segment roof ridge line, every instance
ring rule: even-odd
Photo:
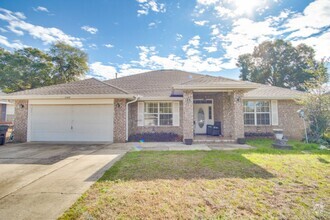
[[[97,81],[109,86],[119,90],[127,94],[131,94],[129,92],[123,89],[108,83],[107,83],[95,78],[92,79],[98,80]]]
[[[157,70],[149,70],[145,72],[141,72],[134,74],[129,75],[120,77],[118,78],[105,80],[105,82],[106,82],[122,78],[129,78],[134,76],[147,74],[155,72],[170,71],[175,71],[182,72],[190,74],[204,76],[204,74],[197,73],[193,72],[190,72],[178,69],[161,69]]]
[[[232,81],[239,82],[243,82],[243,80],[228,78],[223,76],[219,76],[207,75],[207,76],[211,77],[220,78]]]
[[[193,79],[191,79],[182,83],[178,84],[180,85],[184,85],[183,84],[199,79],[204,78],[208,75],[201,75],[200,73],[201,76],[197,78]]]

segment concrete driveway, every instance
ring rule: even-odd
[[[26,143],[24,144],[9,144],[4,146],[0,146],[0,219],[56,219],[68,208],[116,161],[127,152],[128,148],[124,145],[108,144],[66,144]]]

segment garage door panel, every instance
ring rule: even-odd
[[[64,141],[70,137],[71,128],[70,130],[71,110],[72,109],[68,106],[38,106],[36,107],[32,107],[31,112],[31,118],[32,116],[31,125],[31,140],[42,141],[55,141],[58,136],[62,136]]]
[[[112,140],[113,128],[113,109],[112,105],[98,105],[97,107],[93,106],[86,105],[84,106],[73,106],[73,121],[72,125],[73,129],[73,134],[75,139],[79,139],[85,141],[107,141]]]
[[[30,140],[33,141],[113,141],[113,105],[31,105],[31,111]]]

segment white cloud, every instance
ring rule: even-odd
[[[218,24],[211,25],[210,28],[211,41],[208,43],[212,45],[202,47],[209,52],[211,52],[217,48],[224,51],[222,67],[226,69],[232,69],[236,68],[236,60],[240,54],[253,52],[254,47],[266,40],[283,39],[289,40],[295,45],[302,43],[304,43],[314,48],[316,52],[316,58],[320,59],[325,57],[329,57],[330,39],[330,32],[329,28],[330,24],[330,0],[318,0],[311,3],[305,8],[303,12],[295,12],[285,9],[276,16],[270,16],[260,20],[256,21],[250,18],[242,17],[236,18],[232,17],[232,23],[227,27],[228,31],[221,33]],[[204,4],[217,4],[217,1],[205,1]]]
[[[215,46],[209,46],[207,47],[203,47],[203,49],[204,49],[208,52],[210,53],[215,52],[217,51],[217,47]]]
[[[117,77],[121,77],[125,76],[132,75],[145,72],[148,71],[150,71],[150,69],[139,68],[135,68],[130,64],[121,64],[123,65],[119,65],[119,71]]]
[[[193,56],[197,56],[201,53],[200,52],[198,49],[200,44],[200,37],[201,36],[197,35],[193,37],[188,41],[188,43],[182,46],[182,50],[185,52],[186,56],[192,58]]]
[[[149,29],[154,28],[158,25],[154,22],[152,22],[148,24]]]
[[[109,48],[113,48],[115,46],[111,44],[104,44],[105,47]]]
[[[306,7],[302,13],[296,13],[292,18],[288,20],[284,26],[286,29],[286,31],[293,31],[287,38],[291,40],[308,37],[315,34],[319,34],[322,31],[330,26],[330,0],[318,0],[311,3]]]
[[[0,35],[0,44],[9,48],[16,49],[22,49],[24,47],[28,47],[28,46],[23,44],[18,40],[14,40],[13,42],[9,42],[7,37]]]
[[[178,33],[176,35],[176,41],[180,41],[183,37],[183,35]]]
[[[19,18],[20,19],[26,19],[26,16],[21,12],[15,12],[15,14],[14,12],[15,16]]]
[[[196,9],[200,15],[209,10],[213,10],[216,15],[220,17],[230,18],[237,17],[253,17],[254,14],[257,13],[260,15],[265,11],[269,9],[271,5],[277,2],[277,0],[222,0],[198,0],[197,2]]]
[[[153,21],[155,22],[151,22],[148,24],[148,28],[151,29],[159,27],[157,26],[162,22],[160,21]]]
[[[157,51],[155,47],[140,46],[136,48],[139,50],[139,60],[135,60],[130,62],[129,64],[125,64],[120,66],[120,72],[122,71],[129,75],[129,71],[136,69],[136,72],[142,72],[147,70],[164,69],[177,69],[195,72],[213,72],[222,70],[222,58],[214,58],[210,57],[206,58],[200,56],[200,52],[198,51],[199,43],[196,42],[201,38],[197,35],[190,39],[187,45],[189,45],[185,49],[185,56],[181,57],[174,54],[170,54],[167,56],[160,56]]]
[[[49,11],[46,7],[40,6],[36,7],[38,8],[33,8],[34,11],[46,12],[50,12]]]
[[[290,33],[285,39],[292,41],[294,45],[301,43],[304,43],[314,48],[316,52],[316,58],[319,59],[326,57],[330,57],[329,51],[330,45],[330,32],[329,28],[330,24],[330,0],[317,0],[312,2],[306,7],[302,13],[296,13],[287,19],[282,28],[284,33]]]
[[[89,65],[89,67],[91,72],[94,77],[104,80],[105,79],[110,79],[115,78],[117,70],[116,69],[116,68],[110,65],[105,65],[101,62],[95,62]]]
[[[188,41],[188,44],[195,47],[198,47],[200,43],[200,36],[197,35],[195,36]]]
[[[200,21],[194,21],[194,25],[195,24],[199,26],[203,26],[207,24],[208,23],[210,22],[206,20],[202,20]]]
[[[9,32],[7,30],[1,27],[0,26],[0,31],[3,33]]]
[[[316,59],[329,58],[330,56],[329,50],[330,46],[330,30],[320,35],[311,37],[304,39],[293,41],[293,44],[296,45],[302,43],[304,43],[314,48],[316,52]]]
[[[155,0],[136,0],[139,4],[140,9],[137,12],[138,16],[145,15],[146,15],[151,11],[158,13],[165,13],[166,11],[165,4],[161,3],[159,3]]]
[[[221,42],[221,46],[225,51],[224,58],[228,60],[226,67],[230,69],[236,68],[235,62],[239,55],[246,53],[251,53],[254,47],[260,43],[266,40],[271,40],[275,36],[280,33],[276,28],[272,27],[273,23],[273,19],[268,19],[259,22],[255,22],[250,19],[246,18],[241,18],[234,22],[231,31],[225,34],[220,34],[217,36]]]
[[[216,6],[214,7],[216,8],[214,8],[216,12],[216,14],[220,17],[228,17],[230,18],[235,17],[235,13],[231,10],[227,8],[220,5]]]
[[[98,48],[96,44],[94,43],[92,43],[87,46],[92,49],[97,49]]]
[[[211,27],[212,33],[211,31],[211,35],[215,36],[219,34],[220,32],[219,27],[218,29],[217,25],[212,25]]]
[[[90,33],[91,34],[95,34],[99,31],[98,30],[97,28],[86,25],[84,26],[82,26],[81,29],[86,31]]]
[[[197,3],[202,5],[206,5],[206,6],[214,4],[219,2],[219,0],[197,0]]]
[[[16,12],[16,13],[6,9],[0,8],[0,20],[6,21],[9,25],[7,26],[9,30],[16,34],[21,35],[27,33],[34,38],[43,41],[44,44],[49,44],[54,43],[60,41],[64,42],[72,46],[81,47],[83,46],[81,38],[73,37],[64,33],[63,31],[57,28],[51,27],[53,28],[48,28],[32,24],[24,21],[25,17],[22,13]]]

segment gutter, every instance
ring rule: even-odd
[[[131,104],[138,101],[140,98],[139,94],[138,96],[134,96],[135,99],[132,101],[126,103],[126,139],[125,137],[127,143],[128,139],[128,108],[129,104]]]

